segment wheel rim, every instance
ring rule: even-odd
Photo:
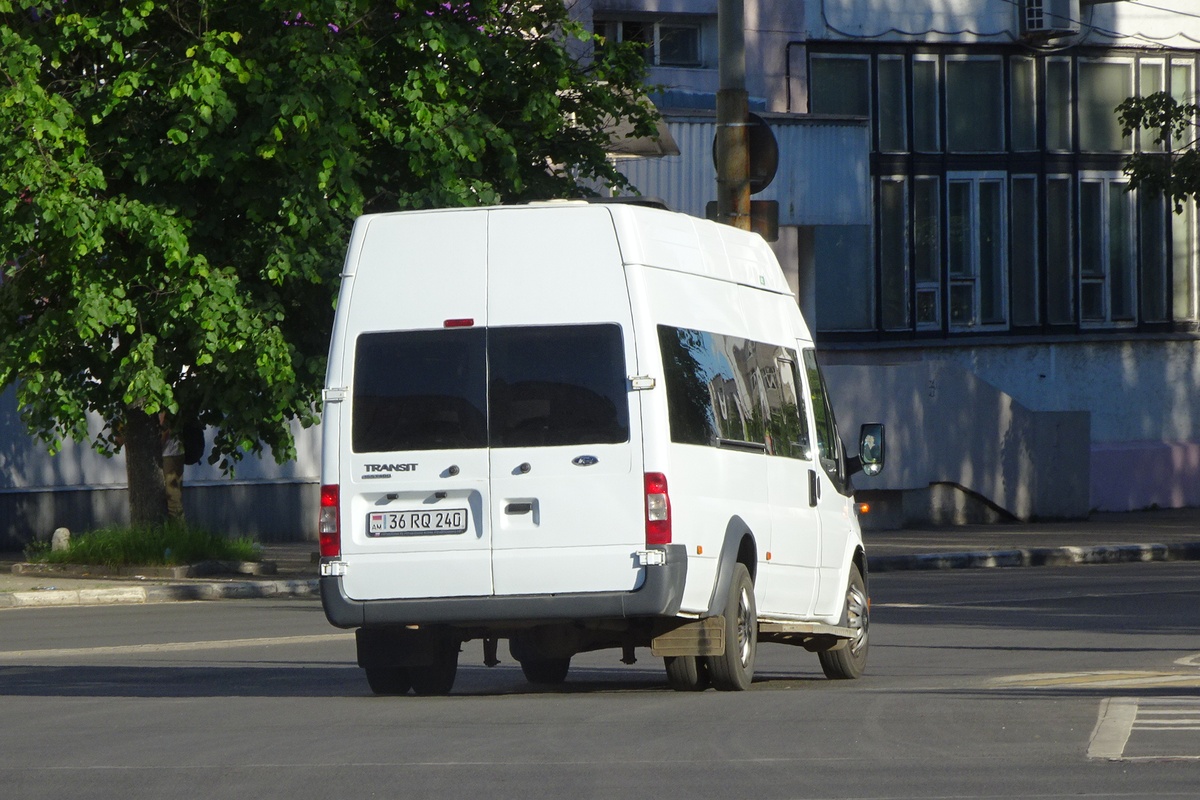
[[[869,622],[869,607],[865,593],[860,587],[852,585],[847,591],[847,607],[848,627],[852,628],[853,634],[849,642],[849,650],[857,656],[863,649],[867,641]]]
[[[747,589],[743,587],[740,593],[737,614],[737,643],[740,662],[744,667],[749,663],[751,652],[751,638],[752,632],[751,627],[753,623],[751,619],[749,594]]]

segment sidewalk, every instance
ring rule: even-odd
[[[1093,514],[1088,520],[1019,524],[976,525],[865,532],[869,572],[939,569],[1056,566],[1144,561],[1200,560],[1200,507],[1123,513]],[[12,567],[22,559],[20,554],[0,555],[0,608],[70,605],[90,605],[274,597],[317,598],[316,542],[264,544],[263,560],[275,566],[273,574],[178,579],[154,574],[113,576],[73,573],[14,574]]]

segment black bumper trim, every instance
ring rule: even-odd
[[[538,595],[484,596],[355,601],[344,593],[341,577],[326,576],[320,577],[320,591],[325,615],[334,626],[345,628],[379,625],[500,623],[504,622],[535,622],[665,616],[675,616],[680,609],[687,571],[687,553],[684,544],[650,546],[665,553],[665,564],[646,566],[646,577],[642,586],[632,591]]]

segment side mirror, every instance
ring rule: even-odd
[[[868,476],[878,475],[882,470],[885,462],[885,446],[884,425],[880,423],[869,423],[861,425],[859,444],[859,459],[863,473]]]

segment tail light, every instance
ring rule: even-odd
[[[336,557],[340,555],[340,523],[339,500],[340,494],[338,485],[322,485],[320,491],[320,505],[318,530],[319,536],[319,548],[321,557]]]
[[[672,533],[670,503],[665,475],[661,473],[645,473],[645,512],[646,544],[669,544],[672,540]]]

